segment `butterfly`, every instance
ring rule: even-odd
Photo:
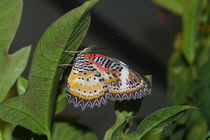
[[[87,108],[93,108],[97,105],[99,107],[106,104],[108,100],[114,101],[118,100],[118,101],[134,99],[140,99],[144,97],[149,94],[150,94],[151,90],[151,84],[147,78],[131,69],[124,63],[116,59],[112,58],[99,54],[95,54],[91,53],[91,48],[86,48],[79,52],[77,56],[69,76],[67,80],[67,88],[66,95],[68,98],[68,102],[74,104],[74,107],[81,107],[82,112]]]

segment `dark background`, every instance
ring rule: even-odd
[[[141,109],[138,114],[138,116],[145,116],[158,109],[169,105],[168,104],[166,94],[166,86],[167,88],[166,76],[167,64],[169,57],[173,50],[173,41],[175,36],[180,30],[181,26],[181,22],[179,17],[162,9],[151,1],[145,0],[103,0],[94,7],[91,12],[92,16],[91,26],[87,35],[83,42],[83,45],[97,44],[102,48],[107,48],[105,49],[97,50],[97,53],[101,53],[108,56],[114,57],[128,64],[136,70],[145,74],[153,74],[153,83],[152,94],[144,99],[142,105]],[[85,1],[77,0],[24,0],[24,5],[22,18],[20,26],[15,39],[12,45],[10,52],[14,52],[27,45],[32,44],[32,55],[33,53],[37,42],[43,33],[50,24],[65,13],[73,8],[78,6]],[[76,109],[69,105],[64,111],[64,113],[75,115],[82,114],[79,122],[86,125],[95,131],[100,139],[103,137],[104,133],[114,122],[113,103],[110,102],[105,106],[91,110],[81,112],[80,109]],[[23,76],[27,77],[30,69],[30,63],[29,63],[25,72]]]

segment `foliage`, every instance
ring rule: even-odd
[[[209,57],[210,47],[210,2],[209,0],[173,0],[173,3],[179,4],[178,7],[169,0],[168,1],[162,0],[155,0],[153,1],[165,8],[174,12],[178,14],[182,17],[182,33],[178,34],[175,40],[175,50],[171,57],[169,61],[168,76],[168,84],[169,88],[168,92],[169,96],[169,99],[173,105],[178,105],[187,104],[197,106],[202,109],[191,113],[185,116],[185,120],[180,124],[178,121],[171,129],[172,133],[169,139],[173,139],[175,137],[180,137],[177,139],[198,140],[202,140],[208,136],[209,127],[210,121],[210,113],[209,109],[210,103],[209,101],[210,97],[210,76],[210,61]],[[180,131],[174,132],[177,127]]]
[[[18,27],[22,10],[22,1],[18,0],[6,0],[8,1],[3,0],[1,1],[0,2],[0,9],[1,13],[0,17],[0,21],[4,21],[5,22],[0,22],[0,68],[0,78],[1,76],[0,83],[0,92],[1,90],[0,98],[0,102],[4,100],[11,87],[15,82],[16,80],[24,70],[27,63],[30,51],[30,46],[24,48],[13,54],[8,54],[9,47],[14,37]]]
[[[103,140],[108,140],[112,139],[117,140],[130,140],[128,139],[137,140],[142,139],[145,135],[146,134],[151,131],[155,131],[159,130],[160,133],[166,125],[172,121],[177,119],[177,115],[178,116],[182,113],[187,110],[192,109],[192,107],[188,106],[174,106],[172,107],[164,108],[157,111],[148,116],[144,119],[142,120],[140,124],[139,124],[134,132],[128,133],[129,131],[129,127],[127,129],[126,124],[128,127],[132,122],[132,120],[134,116],[134,113],[132,112],[126,111],[122,111],[122,112],[118,110],[116,112],[117,119],[115,123],[112,128],[111,128],[106,132],[105,139]]]
[[[34,140],[49,139],[47,140],[86,139],[97,140],[95,133],[85,127],[80,125],[74,120],[71,122],[57,122],[53,121],[66,105],[66,99],[63,93],[65,90],[62,85],[62,75],[65,69],[66,68],[58,66],[61,64],[66,64],[71,62],[74,56],[64,52],[67,50],[77,50],[87,31],[90,23],[90,17],[89,10],[100,0],[90,0],[78,7],[68,12],[53,23],[44,33],[38,43],[34,54],[28,80],[20,76],[26,66],[30,52],[30,47],[26,47],[11,55],[8,54],[8,50],[17,30],[20,20],[22,9],[22,0],[0,0],[0,20],[5,22],[0,22],[0,78],[0,140],[24,140],[29,139]],[[136,120],[135,115],[139,109],[141,103],[140,99],[135,101],[116,102],[116,122],[105,134],[104,140],[115,139],[142,139],[146,140],[152,134],[161,134],[166,126],[167,126],[179,118],[183,113],[194,108],[189,106],[174,106],[161,109],[148,116],[140,122],[137,123],[137,128],[132,131],[132,125]],[[196,59],[195,51],[184,54],[187,57],[190,65]],[[208,82],[197,87],[192,92],[193,97],[198,96],[197,91],[208,86]],[[17,81],[17,96],[15,96],[12,86],[14,85],[15,81]],[[185,46],[197,44],[198,43],[192,43],[187,37]],[[190,36],[193,40],[197,31],[192,34],[186,34],[186,37]],[[201,108],[202,106],[206,111],[209,104],[201,103]],[[202,100],[207,96],[200,96],[202,97],[193,99],[198,101]],[[202,70],[207,71],[209,66],[201,69],[200,74],[202,78]],[[193,49],[196,47],[185,48],[186,50]],[[203,90],[203,94],[207,94],[207,90]],[[184,63],[180,70],[185,69]],[[199,12],[194,12],[194,18]],[[195,125],[203,125],[203,123],[201,122]],[[206,116],[210,115],[208,111],[205,115]],[[195,24],[189,26],[194,28]],[[192,7],[196,5],[196,3],[191,5]],[[187,25],[186,30],[190,30]],[[195,131],[193,128],[191,131]]]

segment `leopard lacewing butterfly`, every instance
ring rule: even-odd
[[[99,54],[92,54],[90,48],[86,48],[80,52],[77,56],[75,60],[70,74],[67,81],[67,90],[66,95],[68,98],[68,102],[74,104],[74,107],[81,107],[82,111],[88,108],[92,108],[96,106],[100,107],[103,103],[104,106],[108,100],[114,101],[118,100],[118,101],[134,99],[140,99],[147,95],[151,93],[151,84],[147,78],[131,69],[125,64],[119,60],[115,59]]]

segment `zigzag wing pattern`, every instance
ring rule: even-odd
[[[103,104],[105,105],[107,101],[105,97],[105,96],[108,91],[107,84],[101,73],[98,71],[94,64],[88,64],[81,66],[82,67],[76,65],[73,67],[69,77],[68,76],[67,92],[66,96],[68,97],[68,102],[74,104],[74,107],[81,107],[82,110],[85,110],[87,108],[92,108],[96,106],[100,107],[102,103]]]
[[[109,99],[113,101],[118,100],[120,101],[125,100],[136,99],[140,99],[150,94],[151,90],[151,83],[142,75],[140,75],[133,70],[130,69],[127,65],[122,62],[118,60],[107,57],[99,54],[94,54],[96,55],[89,55],[90,58],[94,64],[98,65],[98,66],[104,77],[107,83],[109,91],[110,92],[106,94],[106,99]]]

